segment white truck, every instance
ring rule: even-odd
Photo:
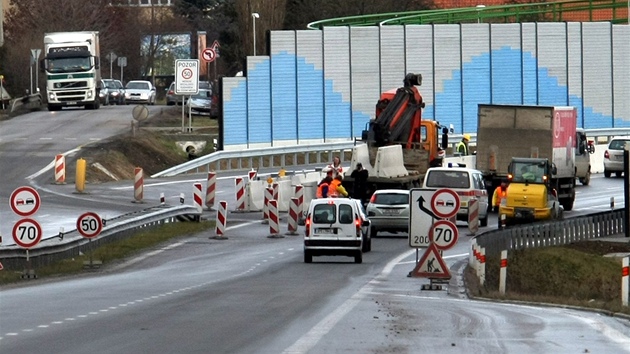
[[[45,33],[44,38],[44,58],[40,63],[40,67],[46,76],[46,88],[47,106],[50,111],[60,110],[64,107],[84,107],[88,109],[96,109],[100,108],[99,93],[101,82],[101,75],[99,53],[99,33],[95,31],[83,31],[81,32],[65,32]]]

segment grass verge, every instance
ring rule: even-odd
[[[176,239],[188,237],[215,227],[215,221],[202,221],[200,222],[186,222],[170,223],[151,229],[141,231],[126,239],[101,246],[93,251],[91,259],[103,261],[101,267],[106,267],[112,263],[135,255],[140,253],[144,250],[151,249],[162,244]],[[84,263],[90,261],[90,254],[85,254],[81,256],[63,260],[35,270],[38,279],[22,279],[23,271],[0,271],[0,286],[22,282],[27,283],[31,281],[43,280],[62,277],[60,276],[76,275],[88,272],[93,272],[93,269],[84,269]]]

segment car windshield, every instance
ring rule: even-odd
[[[105,85],[107,88],[111,88],[113,89],[117,88],[117,84],[116,86],[115,82],[111,81],[105,81]]]
[[[127,89],[128,89],[149,90],[150,88],[148,83],[138,82],[129,82],[127,85]]]
[[[626,143],[630,142],[630,140],[624,140],[618,139],[620,140],[612,140],[609,145],[609,149],[614,150],[623,150],[626,144]]]
[[[467,189],[470,188],[470,182],[469,173],[465,171],[429,171],[425,187],[457,188],[463,188]]]
[[[201,89],[200,89],[197,94],[193,95],[192,94],[192,98],[201,99],[210,99],[211,95],[211,93],[209,90]]]
[[[374,199],[373,204],[389,205],[393,205],[408,204],[409,202],[409,194],[393,193],[379,193],[374,195]]]

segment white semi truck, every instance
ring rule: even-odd
[[[94,31],[83,31],[81,32],[64,32],[46,33],[44,37],[44,49],[45,57],[40,63],[40,67],[46,76],[46,88],[47,106],[50,111],[60,110],[64,107],[84,107],[88,109],[96,109],[100,108],[99,94],[101,79],[99,52],[99,33]]]

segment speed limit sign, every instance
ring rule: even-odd
[[[90,212],[86,212],[78,217],[76,227],[80,234],[84,237],[89,239],[98,236],[102,230],[103,225],[102,220],[96,213]]]
[[[40,242],[42,235],[42,229],[40,225],[36,220],[28,218],[23,218],[18,221],[13,227],[12,233],[14,241],[16,244],[24,248],[31,248],[35,246]]]
[[[446,250],[451,248],[456,245],[458,238],[458,230],[455,224],[448,220],[441,220],[434,223],[430,229],[429,236],[430,242],[434,243],[438,250]]]

